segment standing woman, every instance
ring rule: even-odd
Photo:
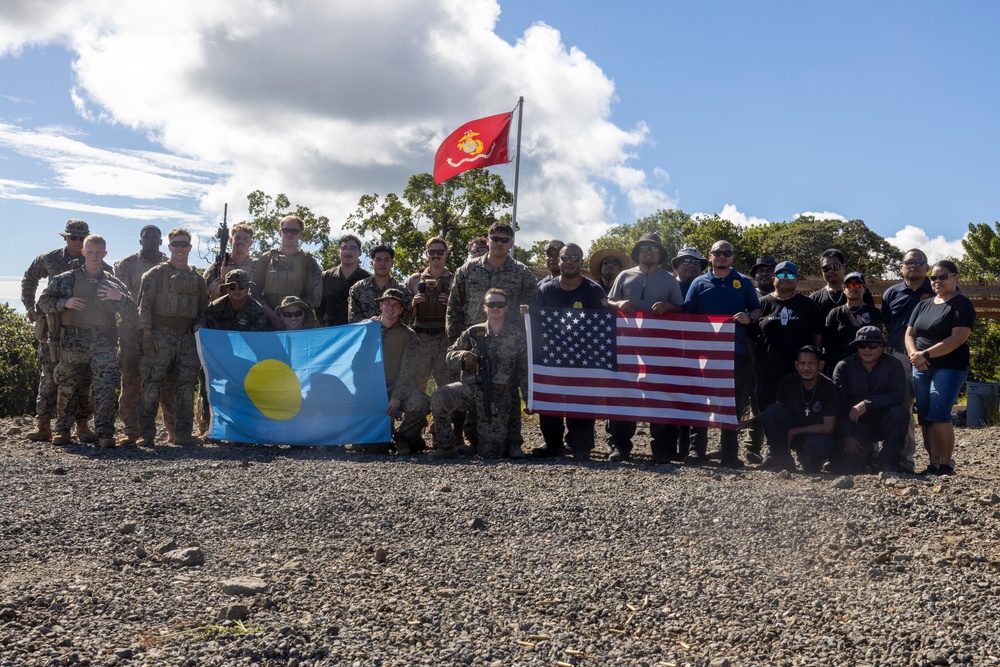
[[[920,302],[911,314],[905,336],[906,350],[913,368],[913,375],[919,421],[931,463],[922,474],[953,475],[952,458],[954,443],[954,432],[951,420],[951,409],[968,374],[971,354],[967,342],[975,321],[975,310],[970,300],[959,292],[957,284],[958,270],[952,261],[939,261],[933,268],[929,277],[935,297]]]

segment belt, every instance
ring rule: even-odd
[[[155,325],[151,328],[155,331],[167,333],[173,336],[178,337],[186,335],[192,333],[192,328],[187,328],[181,329]]]
[[[104,328],[99,326],[89,327],[67,326],[62,327],[64,333],[75,334],[80,334],[87,333],[93,336],[98,335],[105,330]]]
[[[421,334],[429,334],[433,335],[442,334],[446,331],[444,327],[424,327],[414,326],[413,329],[416,333]]]

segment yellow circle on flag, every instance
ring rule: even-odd
[[[302,391],[300,382],[291,367],[285,363],[274,359],[268,359],[256,363],[248,372],[244,381],[244,387],[248,396],[255,406],[267,417],[274,420],[285,420],[293,418],[300,411],[302,404]]]

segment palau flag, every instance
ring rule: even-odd
[[[386,412],[388,405],[384,376],[380,325],[377,321],[367,323],[289,332],[260,332],[254,333],[201,329],[196,333],[198,350],[206,376],[212,413],[209,435],[215,439],[256,444],[331,445],[355,443],[388,442],[391,437],[391,421]]]

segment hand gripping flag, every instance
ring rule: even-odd
[[[386,412],[388,404],[383,366],[380,325],[377,321],[368,323],[298,331],[249,333],[203,329],[197,331],[197,344],[206,376],[212,412],[209,436],[221,440],[259,444],[318,445],[356,444],[389,441],[391,424]]]
[[[734,325],[730,317],[673,314],[663,316],[640,312],[628,316],[608,310],[531,307],[528,324],[528,352],[530,364],[528,407],[538,413],[583,418],[601,418],[727,428],[737,427],[734,380]]]
[[[449,135],[438,149],[435,157],[434,180],[438,184],[467,170],[508,162],[508,138],[512,114],[508,112],[471,121],[464,124]]]

